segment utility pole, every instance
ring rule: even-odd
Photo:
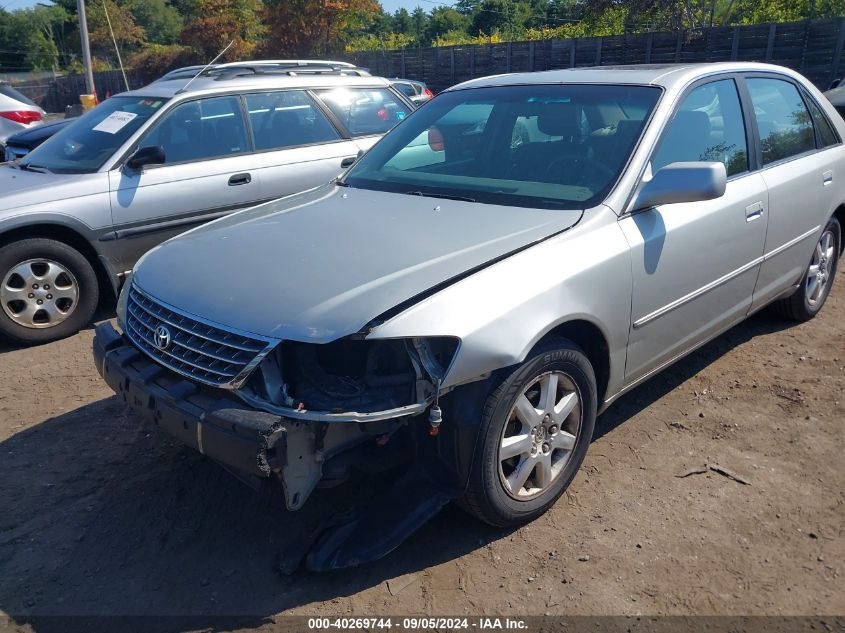
[[[95,88],[93,76],[91,55],[86,15],[85,10],[85,0],[77,0],[77,4],[83,61],[86,78],[86,83],[88,94],[95,94]]]

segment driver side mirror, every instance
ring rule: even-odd
[[[636,196],[629,210],[636,211],[666,204],[704,201],[718,198],[725,194],[727,177],[724,164],[720,162],[676,162],[659,169],[648,182],[643,183]]]
[[[166,160],[165,152],[162,146],[149,146],[140,148],[126,161],[126,166],[133,170],[141,170],[144,166],[153,165],[164,164]]]

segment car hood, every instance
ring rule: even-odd
[[[21,207],[43,204],[102,192],[107,189],[107,178],[102,174],[60,174],[31,172],[7,165],[0,165],[0,213]]]
[[[209,321],[268,337],[323,343],[360,331],[377,316],[452,279],[572,226],[583,215],[581,210],[540,210],[499,206],[355,189],[331,185],[238,213],[172,239],[150,252],[136,268],[134,280],[143,291],[164,302]]]
[[[7,145],[13,145],[32,149],[40,144],[44,141],[60,131],[65,127],[75,121],[75,119],[63,119],[53,122],[42,124],[18,133],[10,137],[7,141]]]

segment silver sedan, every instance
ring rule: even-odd
[[[815,317],[828,296],[842,249],[841,225],[845,220],[845,123],[814,86],[791,70],[760,63],[566,70],[475,79],[444,92],[389,133],[336,183],[237,214],[169,241],[142,258],[119,303],[121,334],[101,325],[94,343],[97,365],[111,386],[181,440],[240,471],[281,480],[288,509],[299,509],[318,483],[336,481],[360,460],[371,464],[380,450],[396,445],[420,478],[389,500],[410,505],[400,530],[408,531],[450,498],[489,524],[508,526],[530,521],[549,508],[571,482],[587,451],[598,413],[631,388],[768,304],[799,322]],[[383,548],[371,545],[381,527],[363,523],[324,541],[308,562],[315,569],[353,564],[389,551],[397,531],[386,533]],[[203,401],[186,384],[203,390]]]

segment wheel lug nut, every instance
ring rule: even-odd
[[[43,304],[43,300],[39,299],[38,298],[37,303],[38,305],[42,305]]]
[[[39,285],[37,284],[33,284],[32,287],[34,289],[38,289],[39,287]]]
[[[52,300],[53,297],[52,294],[47,294],[46,297],[48,300]]]
[[[552,425],[549,429],[549,433],[552,434],[556,433],[558,429],[556,425]]]
[[[544,416],[543,421],[544,423],[548,423],[550,420],[550,414],[549,416],[548,414]]]
[[[34,293],[29,293],[28,296],[28,298],[34,298]]]
[[[548,453],[550,449],[549,444],[544,443],[542,447],[542,449],[544,453]]]
[[[47,284],[46,284],[42,287],[46,290],[49,290],[50,288],[51,287]]]

